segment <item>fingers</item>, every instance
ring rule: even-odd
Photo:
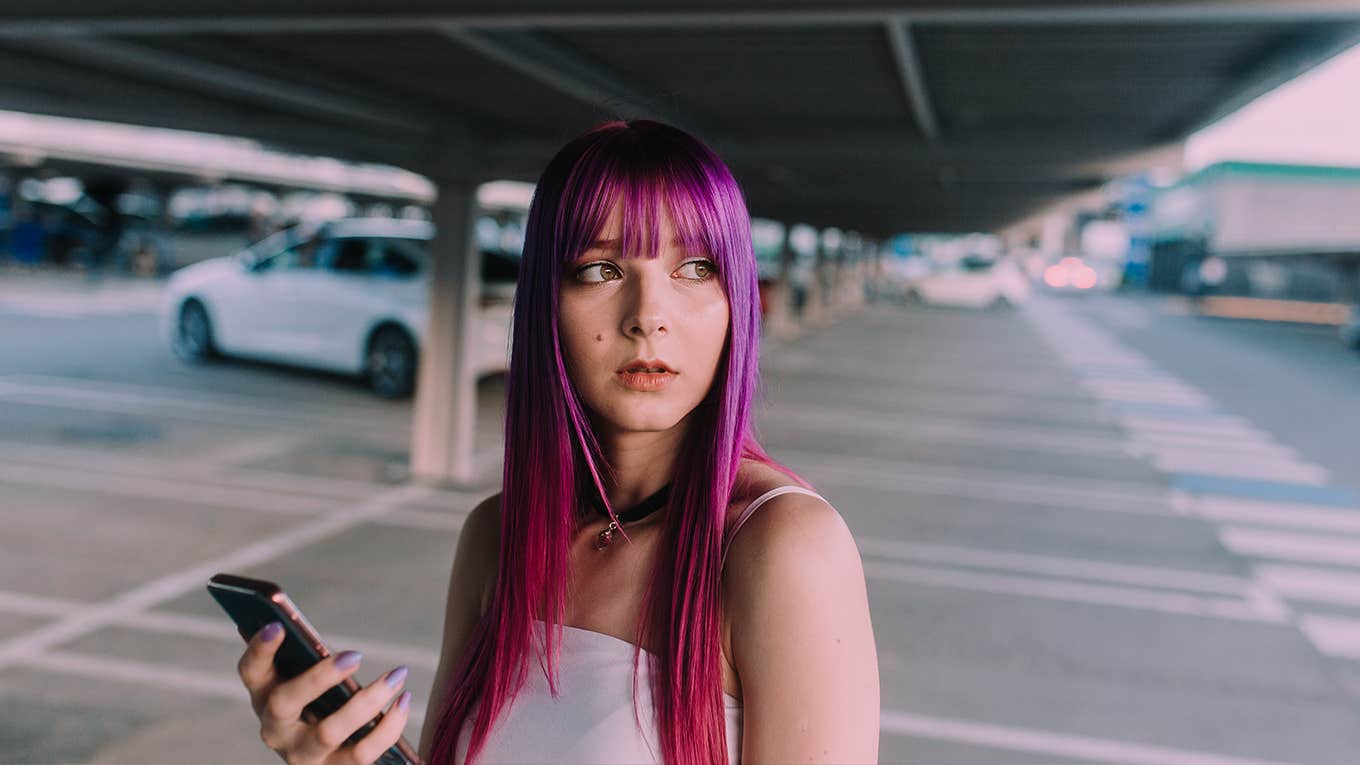
[[[297,676],[286,681],[276,683],[261,712],[261,720],[267,723],[296,723],[301,719],[303,708],[334,686],[339,684],[357,669],[362,659],[362,654],[352,651],[345,651],[322,660]]]
[[[407,675],[407,667],[401,666],[390,671],[376,682],[358,692],[338,710],[316,724],[314,734],[317,753],[327,753],[340,748],[349,737],[375,717],[381,711],[403,686]],[[372,731],[364,739],[372,736]]]
[[[266,697],[278,680],[273,661],[274,656],[282,642],[283,630],[281,624],[276,621],[268,624],[247,641],[247,648],[238,662],[238,674],[249,692],[255,711],[259,713]]]
[[[409,716],[409,708],[412,695],[409,690],[403,692],[390,706],[377,726],[360,740],[351,750],[354,762],[363,765],[370,765],[399,740],[406,726]]]

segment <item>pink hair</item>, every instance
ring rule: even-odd
[[[750,419],[757,388],[759,309],[756,266],[745,199],[729,169],[706,145],[679,129],[649,120],[607,122],[570,141],[549,163],[537,185],[528,218],[523,259],[516,293],[512,353],[508,379],[499,564],[493,598],[454,671],[433,739],[432,765],[452,765],[464,722],[474,713],[466,763],[474,763],[494,722],[523,686],[535,658],[554,697],[558,694],[556,670],[568,576],[569,542],[580,517],[578,497],[587,489],[604,494],[602,471],[608,472],[585,409],[568,378],[559,343],[557,300],[563,265],[577,258],[598,236],[615,204],[622,204],[622,252],[654,258],[659,248],[658,217],[664,207],[680,237],[713,258],[729,303],[730,323],[723,356],[709,393],[696,410],[678,458],[656,563],[639,616],[638,633],[658,648],[650,658],[651,686],[664,764],[705,765],[727,760],[721,665],[721,559],[727,509],[743,457],[772,465],[807,484],[769,458],[753,438]],[[553,629],[534,629],[538,613]]]

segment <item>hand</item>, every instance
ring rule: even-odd
[[[407,690],[393,703],[393,697],[404,683],[408,669],[403,666],[391,670],[380,680],[355,694],[333,714],[315,722],[303,720],[303,708],[354,672],[360,664],[361,654],[348,651],[328,657],[294,678],[285,681],[278,676],[272,659],[282,642],[283,628],[276,621],[262,629],[248,641],[247,647],[238,664],[238,672],[250,695],[252,706],[261,722],[260,739],[290,765],[371,765],[400,738],[408,718],[411,694]],[[385,706],[387,711],[376,727],[352,746],[344,743],[352,734],[373,719]]]

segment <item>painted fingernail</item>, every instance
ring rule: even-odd
[[[397,706],[399,711],[405,711],[408,709],[412,696],[411,691],[405,691],[399,698]]]
[[[338,655],[335,661],[336,666],[342,669],[349,669],[355,667],[361,662],[363,657],[362,653],[354,651],[345,651]]]
[[[265,642],[269,642],[275,639],[282,631],[282,626],[280,622],[275,621],[267,624],[258,632],[260,639]]]
[[[392,688],[396,688],[406,677],[408,673],[408,666],[402,665],[390,671],[386,678],[387,685]]]

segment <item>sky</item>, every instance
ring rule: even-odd
[[[1256,99],[1240,110],[1192,135],[1186,145],[1185,170],[1192,171],[1217,161],[1230,160],[1352,166],[1360,167],[1360,49],[1358,45],[1278,88]]]

